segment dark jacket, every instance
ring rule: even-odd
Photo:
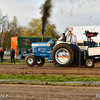
[[[4,51],[2,50],[0,50],[0,56],[3,57]]]
[[[15,54],[15,50],[13,48],[10,52],[10,56],[13,57]]]
[[[61,40],[62,41],[66,41],[66,36],[63,36]]]

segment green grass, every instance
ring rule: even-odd
[[[47,85],[60,86],[96,86],[100,87],[100,84],[94,84],[96,85],[92,84],[65,84],[61,83],[63,84],[51,83],[46,84],[48,83],[40,83],[36,82],[32,83],[28,82],[22,82],[8,81],[7,82],[5,81],[1,82],[0,80],[0,84],[23,84],[30,85],[28,84],[33,85]]]
[[[15,64],[16,65],[25,65],[25,60],[23,59],[15,59]],[[11,61],[10,59],[4,59],[4,62],[2,63],[0,63],[0,65],[8,65],[6,64],[10,65],[11,64],[11,65],[14,64],[14,63],[11,63]],[[44,66],[45,65],[53,65],[53,63],[50,63],[46,58]]]
[[[77,86],[100,86],[100,84],[92,85],[94,84],[78,84],[70,83],[72,84],[68,83],[70,84],[58,83],[47,83],[46,82],[67,82],[82,81],[100,81],[100,76],[96,77],[97,76],[64,76],[58,75],[60,76],[51,75],[53,76],[47,75],[35,75],[37,76],[33,75],[13,75],[9,74],[7,75],[0,75],[0,80],[11,79],[16,79],[27,80],[36,81],[38,82],[29,82],[19,81],[21,82],[15,81],[0,81],[0,84],[13,84],[11,83],[16,84],[34,84],[35,85],[36,84],[43,85],[47,84],[45,85],[69,85],[74,86],[72,85]],[[46,83],[43,83],[39,83],[38,81],[45,82]]]
[[[16,59],[14,60],[18,63],[24,63],[26,61],[23,59]],[[11,63],[11,60],[9,59],[4,59],[4,63]]]
[[[0,75],[0,79],[18,79],[27,80],[38,81],[51,82],[64,82],[77,81],[100,81],[100,75],[99,77],[93,76],[64,76],[58,75],[60,76],[51,75],[53,76],[47,75],[35,75],[37,76],[33,75],[11,75],[7,74],[9,75]]]

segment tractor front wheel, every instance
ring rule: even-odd
[[[44,66],[45,60],[44,58],[38,58],[37,61],[36,65],[37,67],[41,67],[43,64]]]
[[[36,59],[33,55],[29,55],[25,58],[25,62],[28,67],[33,67],[36,63]]]

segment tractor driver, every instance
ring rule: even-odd
[[[66,38],[65,33],[62,33],[62,35],[58,40],[58,41],[62,41],[66,42]]]

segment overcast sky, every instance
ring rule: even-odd
[[[67,27],[71,27],[71,25],[76,26],[85,26],[89,25],[89,26],[93,25],[95,26],[100,25],[100,0],[52,0],[53,8],[52,7],[51,17],[49,19],[52,23],[56,25],[57,31],[61,33],[64,32],[65,28]],[[42,15],[40,13],[41,9],[39,9],[41,5],[42,4],[46,1],[44,0],[0,0],[0,8],[2,11],[4,16],[7,12],[10,22],[13,18],[13,16],[16,16],[18,18],[19,24],[23,26],[27,26],[29,22],[30,22],[32,18],[41,18]]]

